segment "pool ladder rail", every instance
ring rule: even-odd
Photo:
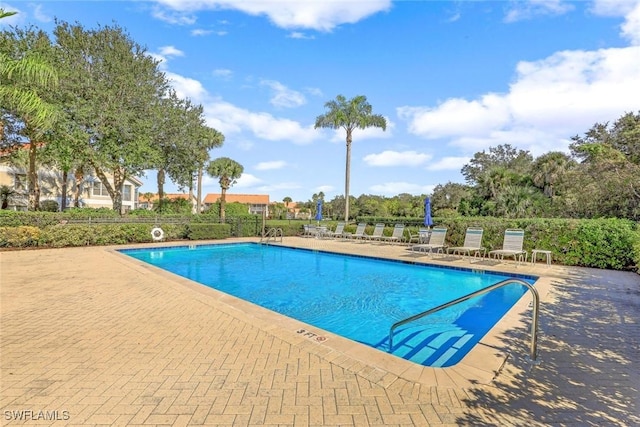
[[[524,280],[513,278],[509,278],[451,301],[436,307],[407,318],[394,323],[390,328],[389,335],[389,353],[393,353],[393,338],[394,330],[400,326],[414,321],[447,308],[475,297],[505,286],[513,284],[517,284],[525,286],[531,291],[533,299],[533,305],[531,329],[530,358],[535,362],[537,355],[537,340],[538,328],[539,306],[539,295],[534,286]]]
[[[281,244],[283,240],[283,232],[282,228],[271,228],[265,233],[261,236],[260,243],[268,244],[271,240],[273,238],[273,242],[277,242],[278,240]]]

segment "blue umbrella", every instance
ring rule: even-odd
[[[315,219],[318,221],[322,220],[322,200],[319,199],[317,202],[317,206]]]
[[[433,224],[433,222],[431,214],[431,204],[430,199],[428,196],[425,200],[425,214],[424,225],[430,228]]]

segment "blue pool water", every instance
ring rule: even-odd
[[[387,352],[389,328],[393,323],[513,276],[487,272],[430,266],[371,258],[248,243],[121,250],[125,254],[210,287],[320,328]],[[526,291],[525,286],[513,284],[467,301],[396,329],[393,354],[423,365],[444,367],[454,365],[468,352]],[[533,283],[536,277],[519,275],[520,279]]]

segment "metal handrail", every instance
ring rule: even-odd
[[[536,361],[537,351],[538,317],[539,307],[539,295],[534,286],[523,280],[514,278],[510,278],[466,295],[436,307],[394,323],[390,328],[389,337],[389,352],[393,352],[393,332],[398,327],[457,304],[472,298],[489,292],[501,287],[511,284],[518,284],[526,286],[531,292],[533,297],[533,305],[531,333],[530,356],[532,360]]]
[[[271,238],[273,237],[274,241],[274,243],[279,236],[280,238],[280,242],[282,242],[283,236],[283,232],[282,228],[270,228],[269,231],[262,236],[260,242],[261,242],[261,244],[266,237],[266,242],[264,243],[268,243]]]

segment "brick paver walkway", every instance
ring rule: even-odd
[[[316,425],[320,426],[469,425],[640,425],[640,327],[640,275],[609,271],[534,267],[533,271],[553,276],[554,286],[542,306],[539,348],[540,363],[534,366],[527,361],[527,330],[516,330],[503,335],[504,344],[515,349],[492,383],[465,387],[448,386],[442,381],[411,381],[299,337],[285,329],[252,316],[225,301],[104,248],[73,248],[53,250],[0,252],[0,416],[3,424],[76,425]],[[402,248],[369,244],[317,242],[288,237],[286,243],[361,252],[400,258]]]

